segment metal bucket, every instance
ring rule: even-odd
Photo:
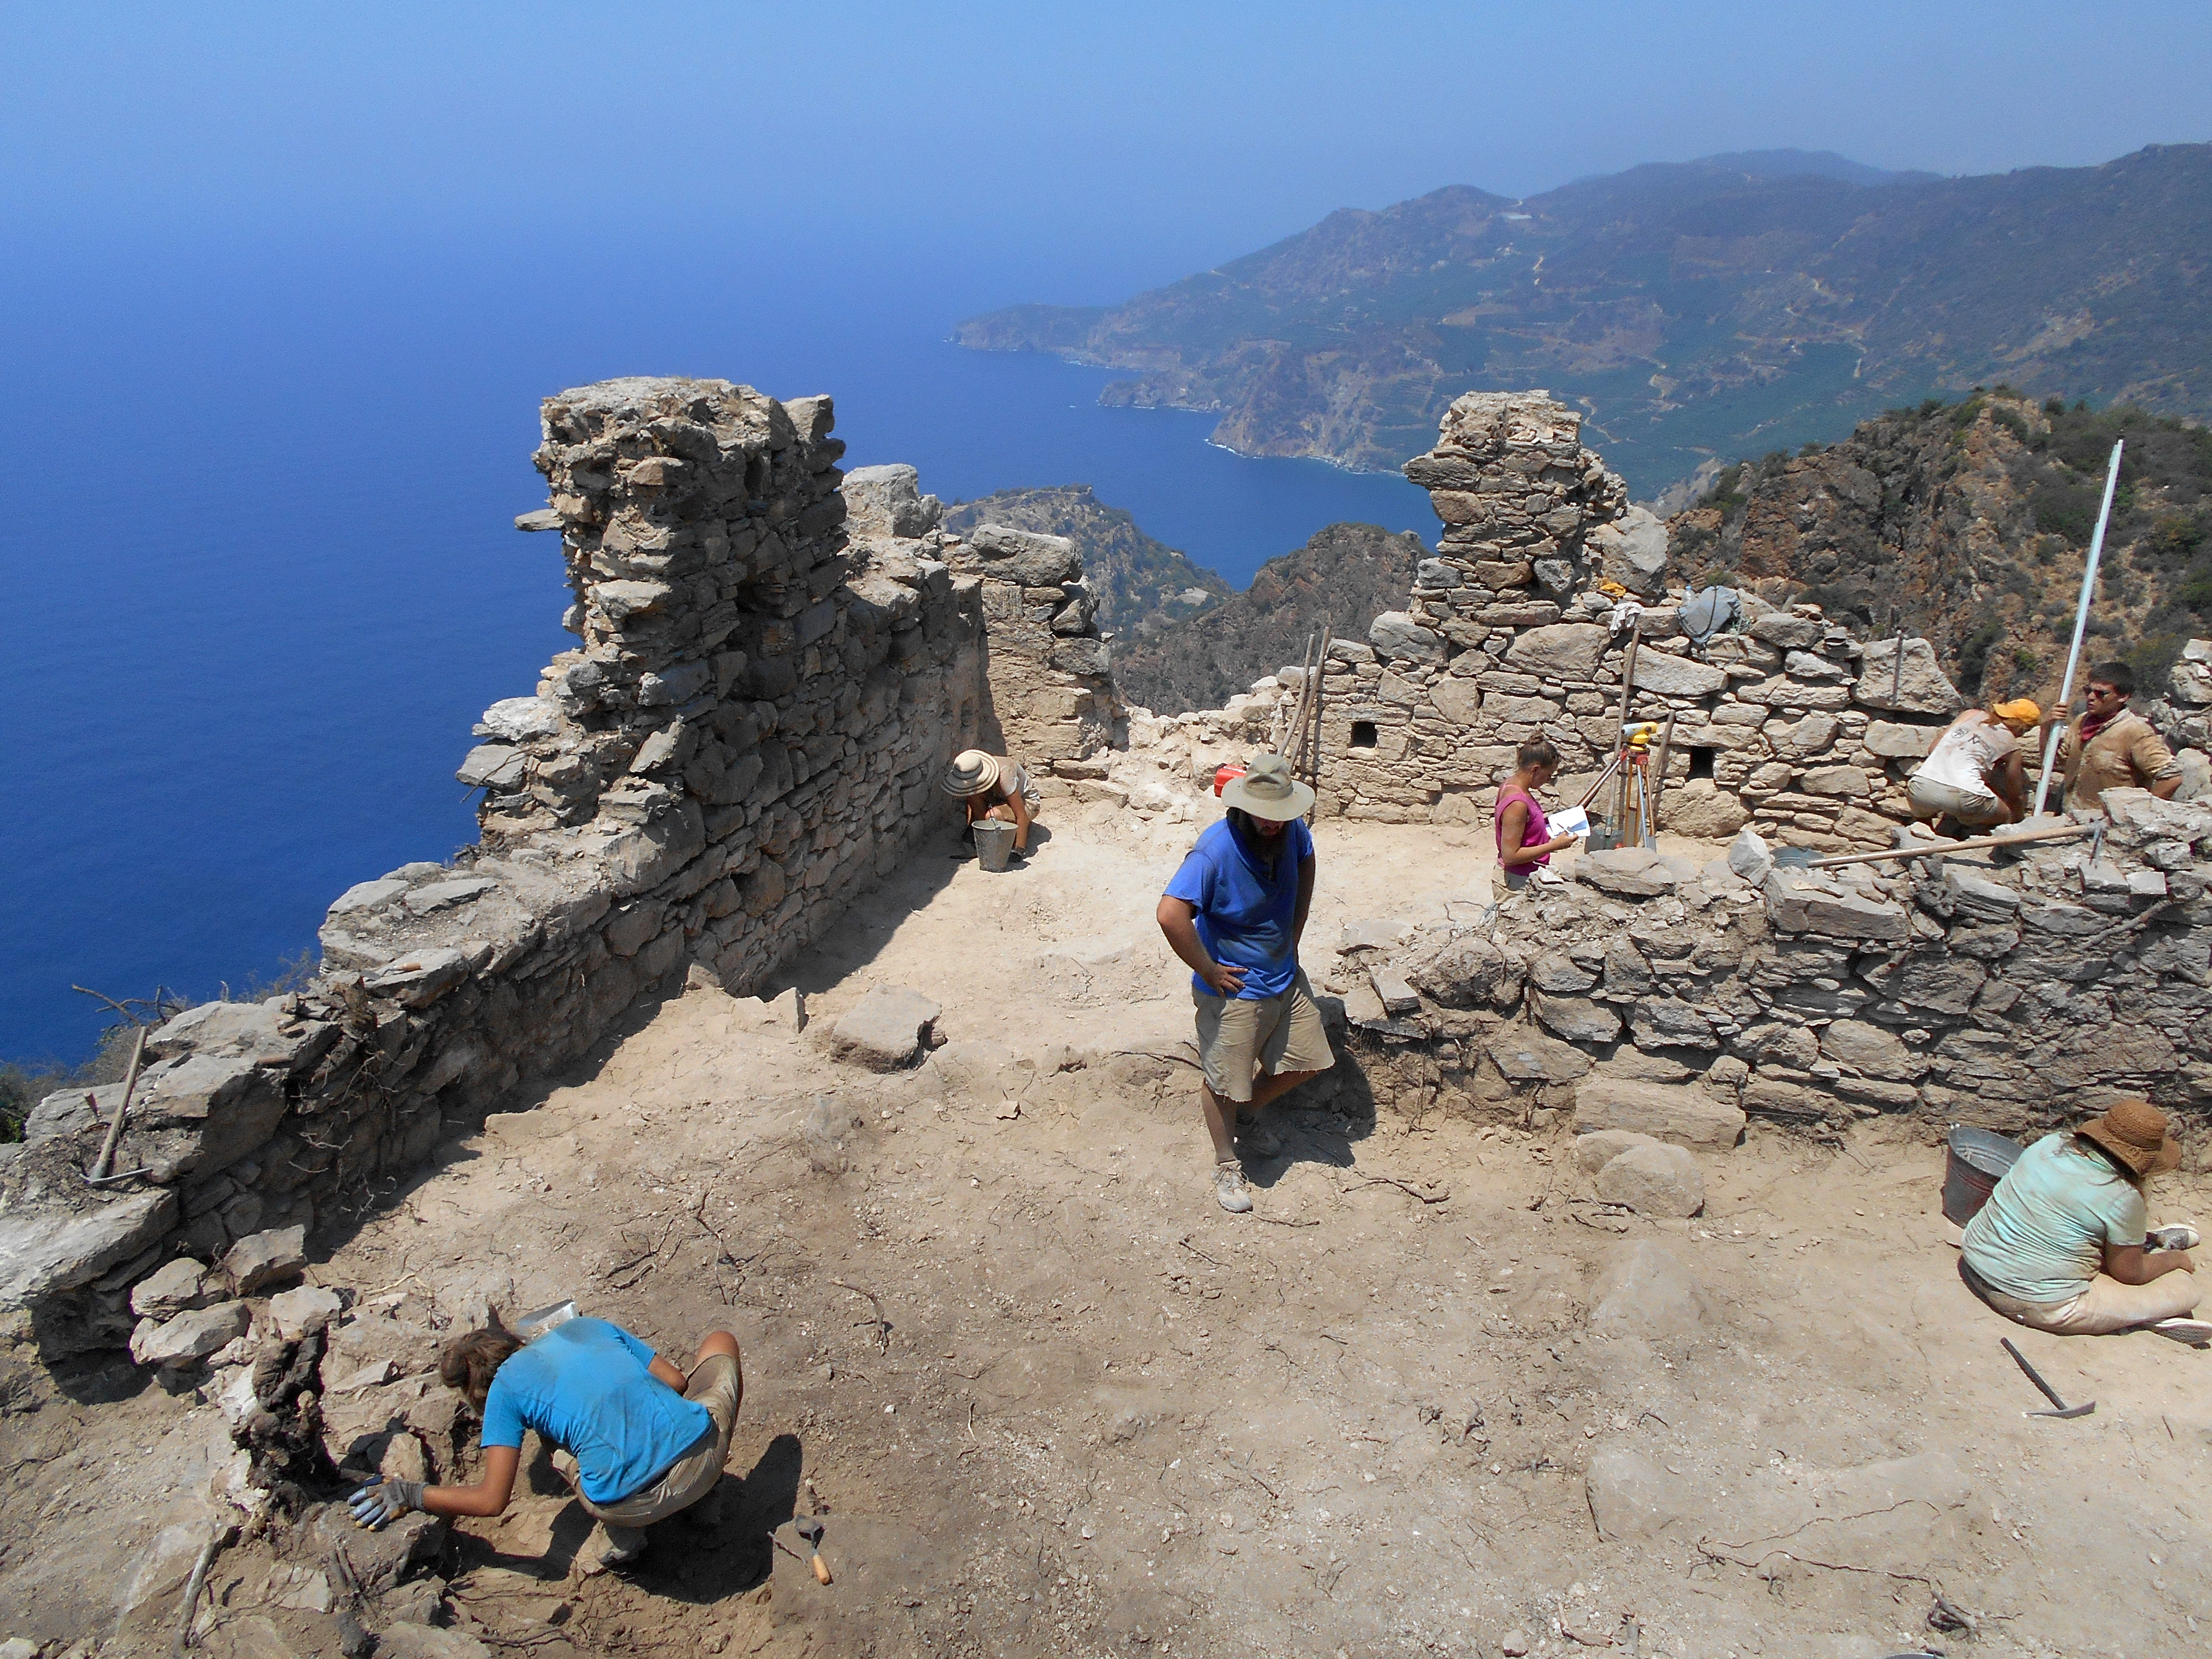
[[[1003,872],[1009,868],[1016,832],[1015,825],[997,820],[985,820],[974,825],[974,838],[979,866],[985,871]]]
[[[571,1299],[532,1310],[520,1316],[512,1328],[526,1342],[534,1340],[556,1327],[580,1316],[575,1302]]]
[[[1592,815],[1589,820],[1589,834],[1586,841],[1584,850],[1590,851],[1611,850],[1618,846],[1616,832],[1611,820]]]
[[[2002,1177],[2024,1151],[2018,1142],[1995,1132],[1965,1127],[1954,1127],[1948,1138],[1946,1169],[1942,1202],[1942,1214],[1953,1224],[1964,1226],[1980,1211]]]

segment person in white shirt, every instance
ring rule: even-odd
[[[2026,815],[2027,795],[2021,736],[2041,720],[2041,710],[2033,701],[2023,698],[1997,704],[1990,711],[1971,708],[1960,714],[1942,734],[1909,782],[1907,793],[1916,818],[1930,823],[1937,832],[1960,838],[1970,832],[2018,821]]]

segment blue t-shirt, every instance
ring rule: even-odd
[[[674,1463],[714,1423],[708,1410],[650,1375],[653,1350],[634,1335],[605,1321],[579,1316],[554,1328],[503,1362],[494,1377],[484,1409],[482,1445],[520,1448],[526,1427],[571,1453],[578,1462],[580,1489],[594,1504],[615,1504],[641,1491]]]
[[[1272,878],[1246,851],[1225,817],[1203,832],[1164,890],[1164,896],[1193,903],[1199,939],[1217,963],[1247,969],[1239,998],[1256,1000],[1279,996],[1290,989],[1297,975],[1294,926],[1301,869],[1314,853],[1310,834],[1302,819],[1291,819],[1277,839]],[[1194,988],[1212,995],[1203,980],[1194,975]]]

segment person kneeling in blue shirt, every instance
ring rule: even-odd
[[[356,1521],[374,1529],[413,1509],[445,1516],[496,1516],[509,1504],[526,1428],[574,1458],[580,1499],[607,1534],[599,1565],[618,1567],[637,1560],[645,1548],[643,1528],[709,1500],[720,1481],[744,1389],[738,1343],[728,1331],[713,1331],[702,1344],[689,1377],[630,1333],[603,1320],[575,1316],[526,1343],[501,1324],[495,1311],[490,1324],[455,1339],[440,1354],[440,1377],[476,1407],[483,1419],[483,1479],[472,1486],[437,1486],[382,1477],[358,1489],[349,1501]]]
[[[1325,1029],[1297,955],[1315,888],[1315,847],[1302,817],[1315,802],[1313,790],[1295,781],[1284,757],[1262,756],[1221,788],[1227,817],[1204,831],[1168,885],[1157,909],[1158,922],[1176,955],[1193,969],[1198,1045],[1202,1059],[1201,1102],[1216,1159],[1215,1191],[1223,1209],[1241,1214],[1253,1208],[1237,1149],[1262,1158],[1280,1151],[1280,1139],[1259,1123],[1258,1110],[1285,1092],[1334,1065]],[[1235,1109],[1235,1134],[1224,1102]]]

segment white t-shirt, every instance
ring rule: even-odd
[[[1994,794],[1989,777],[2005,759],[2018,750],[2019,743],[2007,726],[1986,715],[1976,720],[1961,719],[1945,732],[1915,775],[1977,794]]]

